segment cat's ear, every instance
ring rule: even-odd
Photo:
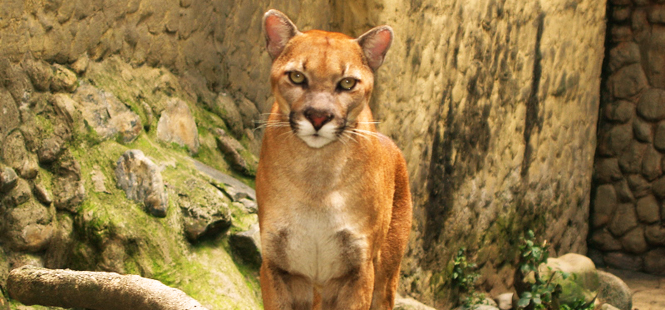
[[[277,10],[272,9],[265,13],[263,20],[264,31],[266,39],[268,52],[274,61],[279,56],[290,39],[299,33],[298,29],[290,19],[283,13]]]
[[[376,27],[370,30],[356,39],[356,40],[361,47],[370,67],[375,71],[380,67],[384,60],[386,54],[391,45],[393,38],[393,29],[389,26],[385,25]]]

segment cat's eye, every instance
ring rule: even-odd
[[[356,79],[352,78],[344,78],[338,84],[341,89],[346,90],[350,90],[356,85],[357,81]]]
[[[293,71],[289,72],[289,78],[292,83],[297,84],[303,84],[305,81],[305,77],[303,73],[296,71]]]

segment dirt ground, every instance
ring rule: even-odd
[[[633,310],[665,310],[665,276],[656,276],[637,272],[609,269],[611,270],[605,270],[621,278],[633,292]]]

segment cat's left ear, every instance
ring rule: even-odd
[[[385,25],[376,27],[370,30],[356,39],[356,40],[361,47],[370,67],[375,71],[380,67],[384,60],[386,54],[391,45],[393,38],[393,29],[389,26]]]

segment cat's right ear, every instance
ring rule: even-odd
[[[299,33],[298,29],[290,19],[283,13],[277,10],[272,9],[265,13],[263,20],[264,31],[266,39],[268,52],[274,61],[279,56],[290,39]]]

